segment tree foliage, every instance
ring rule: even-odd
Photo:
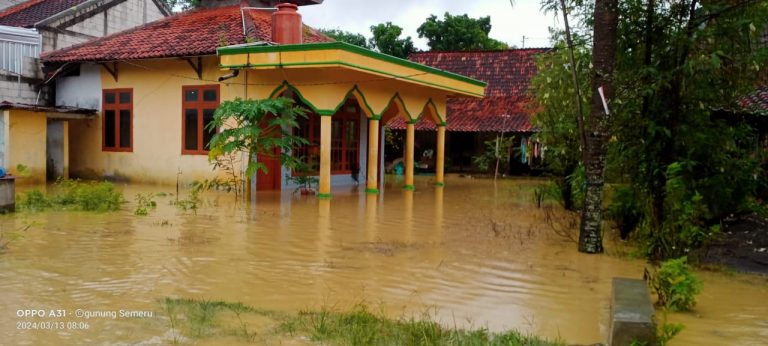
[[[577,122],[578,110],[576,103],[574,86],[571,71],[574,67],[570,64],[566,45],[562,37],[556,36],[557,43],[551,52],[537,57],[536,63],[538,72],[531,81],[531,88],[536,100],[531,106],[537,112],[532,121],[542,131],[537,135],[547,147],[545,163],[550,173],[556,177],[555,182],[560,189],[562,203],[565,208],[571,210],[581,206],[581,201],[574,198],[571,180],[580,164],[583,149],[580,145]],[[576,36],[574,40],[576,48],[574,52],[575,67],[579,75],[582,104],[587,104],[591,96],[588,75],[591,57],[591,53],[586,47],[586,39]],[[587,109],[582,109],[582,118],[588,117]]]
[[[298,159],[290,155],[290,150],[299,145],[308,144],[307,140],[299,136],[294,135],[292,130],[299,126],[297,118],[306,116],[306,111],[302,108],[295,105],[293,100],[286,98],[255,100],[249,99],[245,100],[238,97],[231,101],[222,102],[215,112],[213,121],[207,126],[207,130],[220,129],[212,138],[209,145],[209,159],[214,160],[221,155],[240,152],[247,153],[249,158],[245,174],[250,177],[259,170],[267,174],[267,166],[261,162],[262,158],[279,158],[282,165],[292,167],[299,164]]]
[[[638,235],[651,257],[664,258],[679,256],[706,244],[717,232],[717,225],[722,218],[741,209],[747,200],[756,196],[756,186],[767,178],[758,161],[755,129],[740,121],[726,110],[738,110],[737,100],[754,89],[768,59],[768,46],[760,42],[762,31],[768,27],[768,4],[762,1],[627,0],[619,2],[618,52],[613,82],[617,92],[609,105],[611,109],[607,175],[610,181],[627,184],[637,198],[642,216]],[[572,110],[564,115],[564,123],[551,118],[573,106],[573,96],[564,85],[568,66],[560,52],[555,51],[541,58],[540,64],[551,67],[534,81],[536,99],[542,108],[536,120],[543,128],[542,139],[551,150],[548,155],[564,155],[563,162],[580,161],[578,153],[561,148],[577,142]],[[580,36],[588,38],[592,23],[589,1],[570,1],[570,9],[580,24]],[[592,43],[587,39],[577,44],[577,55],[588,54]]]
[[[170,9],[175,12],[181,12],[197,8],[201,5],[201,0],[162,0],[168,7]]]
[[[338,29],[321,29],[320,32],[334,39],[334,40],[351,44],[361,47],[370,49],[371,48],[368,43],[366,37],[358,33],[354,33]]]
[[[410,36],[403,39],[400,37],[403,30],[400,26],[395,25],[390,22],[375,25],[370,27],[371,31],[373,37],[369,41],[369,47],[377,50],[382,53],[405,59],[412,53],[417,51]]]
[[[490,16],[475,18],[470,18],[467,14],[459,15],[452,15],[446,12],[442,21],[436,15],[431,15],[417,30],[419,37],[427,39],[429,48],[434,51],[458,51],[481,50],[496,50],[508,48],[507,44],[489,37],[491,26]]]

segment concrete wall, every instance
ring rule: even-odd
[[[45,113],[16,110],[4,111],[4,118],[8,118],[8,137],[6,143],[6,166],[12,174],[18,175],[17,165],[21,164],[27,166],[28,176],[22,178],[17,180],[17,184],[24,184],[43,183],[46,179],[46,151],[47,119]]]
[[[48,180],[55,180],[59,178],[68,178],[69,165],[68,160],[69,153],[68,152],[68,122],[64,120],[49,120],[47,126],[46,161],[47,165],[46,170]]]
[[[57,78],[56,83],[56,97],[55,104],[59,106],[68,106],[91,109],[101,109],[101,94],[102,90],[101,83],[101,75],[103,67],[93,64],[81,64],[79,76],[63,77]],[[112,78],[109,74],[107,78]]]
[[[38,94],[40,93],[40,100],[45,100],[48,94],[47,91],[41,92],[41,88],[24,80],[23,81],[15,80],[16,77],[2,72],[0,70],[0,100],[14,102],[32,104],[37,104],[38,98]]]
[[[64,25],[64,23],[72,18],[67,16],[46,25],[56,28],[56,30],[40,28],[43,35],[43,51],[50,51],[64,48],[96,38],[119,32],[163,18],[165,16],[152,0],[126,0],[97,14],[71,25]]]

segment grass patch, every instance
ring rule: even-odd
[[[115,188],[114,184],[107,182],[84,181],[76,180],[62,179],[53,184],[53,193],[47,195],[36,189],[24,193],[19,196],[17,205],[21,208],[34,211],[53,210],[74,210],[104,212],[118,210],[123,202],[123,196],[121,192]]]
[[[492,333],[485,328],[473,329],[446,328],[433,320],[431,315],[425,313],[419,319],[415,317],[394,319],[388,318],[381,312],[372,311],[369,307],[363,304],[359,304],[348,311],[333,311],[326,309],[315,311],[303,311],[281,324],[281,331],[291,334],[307,334],[312,340],[337,345],[543,345],[565,345],[561,342],[549,341],[515,331],[509,331],[502,333]]]
[[[220,301],[185,299],[166,298],[162,301],[163,309],[168,316],[171,330],[175,331],[174,335],[181,334],[197,339],[231,337],[249,342],[262,341],[268,335],[262,335],[265,330],[271,331],[281,317],[275,312],[257,309],[243,304]],[[174,343],[179,341],[174,339]]]
[[[174,332],[181,333],[194,339],[231,337],[248,342],[264,342],[268,340],[286,338],[306,338],[325,345],[537,345],[548,346],[565,344],[559,341],[550,341],[513,331],[501,333],[492,333],[485,328],[471,329],[447,328],[434,321],[430,313],[418,317],[390,319],[380,311],[372,311],[366,304],[359,304],[346,311],[336,311],[324,308],[317,310],[300,311],[297,315],[289,315],[271,311],[257,309],[240,303],[187,299],[176,299],[166,298],[162,302]]]

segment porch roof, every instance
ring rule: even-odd
[[[64,106],[46,106],[30,104],[2,101],[0,104],[0,110],[21,110],[34,112],[45,113],[49,118],[64,119],[83,119],[92,118],[97,116],[98,111],[94,109],[90,109]]]
[[[395,104],[399,114],[408,121],[416,121],[427,109],[432,109],[435,123],[445,123],[445,103],[447,97],[459,97],[482,98],[485,92],[486,83],[464,76],[373,51],[341,42],[283,45],[241,45],[218,48],[217,52],[220,57],[220,67],[225,70],[232,69],[242,69],[257,70],[253,84],[256,89],[272,90],[268,96],[273,96],[279,91],[289,87],[298,93],[301,99],[321,115],[332,115],[350,94],[354,95],[361,104],[369,117],[380,117]],[[275,88],[282,84],[283,88]]]

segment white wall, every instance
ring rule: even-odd
[[[56,80],[56,105],[61,106],[68,106],[91,109],[101,109],[101,96],[102,92],[101,83],[101,66],[92,64],[80,64],[80,76],[61,77]]]

